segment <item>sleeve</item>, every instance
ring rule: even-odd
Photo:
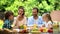
[[[9,24],[8,26],[8,21],[5,21],[3,27],[4,28],[8,28]]]
[[[51,21],[47,22],[52,25],[52,22]]]
[[[45,24],[43,21],[42,17],[40,15],[39,17],[39,21],[38,26],[41,27],[42,27],[43,24]]]

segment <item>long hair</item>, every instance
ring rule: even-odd
[[[23,9],[23,14],[21,15],[25,15],[25,11],[23,6],[19,6],[18,10],[21,9]]]
[[[53,22],[49,13],[44,13],[43,16],[45,15],[48,19],[49,20],[53,23]]]

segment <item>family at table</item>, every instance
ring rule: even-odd
[[[49,13],[45,13],[41,16],[38,15],[39,11],[40,10],[36,7],[35,6],[32,10],[32,16],[27,18],[25,15],[25,10],[23,6],[21,6],[19,7],[17,13],[18,11],[18,16],[14,18],[14,15],[12,11],[6,11],[5,14],[5,20],[2,22],[0,24],[4,25],[1,27],[0,28],[1,30],[2,28],[5,29],[3,28],[11,29],[14,28],[12,29],[16,28],[15,29],[17,28],[18,30],[21,25],[25,25],[29,27],[33,28],[34,23],[35,24],[39,27],[45,27],[49,29],[52,28],[52,24],[53,22],[52,21]],[[2,20],[1,18],[0,21]]]

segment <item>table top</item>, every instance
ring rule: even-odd
[[[55,29],[56,30],[52,32],[54,33],[44,32],[22,32],[21,29],[10,30],[8,29],[4,30],[6,29],[0,29],[0,33],[3,34],[24,34],[22,33],[27,34],[49,34],[47,33],[52,34],[59,34],[58,29],[57,30]],[[17,31],[16,32],[16,30],[17,30]],[[20,30],[20,31],[19,32],[19,30]]]

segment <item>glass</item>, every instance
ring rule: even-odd
[[[60,31],[60,21],[59,23],[59,33]]]
[[[59,23],[56,21],[54,21],[53,24],[53,28],[56,29],[59,27]]]
[[[54,33],[58,34],[59,28],[59,22],[57,21],[53,21],[53,34],[56,34]]]

